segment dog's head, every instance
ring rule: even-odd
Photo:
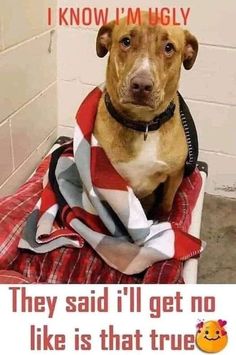
[[[97,55],[102,58],[109,52],[107,72],[106,85],[108,91],[114,104],[123,110],[135,115],[138,113],[145,117],[161,112],[168,104],[172,99],[177,90],[181,67],[182,62],[185,69],[191,69],[196,59],[198,48],[198,43],[196,38],[188,31],[176,26],[163,26],[159,25],[155,26],[149,25],[148,13],[142,13],[142,25],[128,24],[126,18],[123,18],[118,26],[113,21],[100,28],[97,38]]]

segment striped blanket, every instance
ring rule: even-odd
[[[19,247],[31,250],[37,253],[46,253],[62,246],[79,248],[83,248],[84,241],[88,242],[91,246],[109,266],[126,274],[133,274],[140,273],[155,262],[174,258],[178,260],[185,260],[200,253],[204,247],[204,243],[175,227],[169,222],[160,222],[153,220],[148,220],[139,201],[128,184],[117,172],[113,167],[93,134],[93,127],[96,116],[98,103],[102,94],[100,89],[96,88],[88,96],[82,104],[77,114],[74,140],[58,148],[52,155],[49,169],[44,179],[44,188],[40,198],[31,214],[29,215]]]

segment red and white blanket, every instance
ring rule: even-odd
[[[18,248],[19,240],[21,239],[26,220],[42,193],[43,189],[42,183],[43,177],[48,169],[51,158],[50,156],[41,162],[33,176],[13,195],[0,199],[0,283],[48,283],[52,284],[65,283],[87,283],[94,284],[98,283],[107,284],[137,284],[183,283],[182,274],[182,270],[183,262],[176,259],[171,259],[155,263],[141,274],[131,275],[126,275],[108,266],[92,248],[86,241],[83,248],[60,247],[52,251],[40,254],[27,250]],[[197,200],[202,183],[199,171],[196,169],[189,177],[185,177],[176,195],[173,208],[168,220],[173,225],[183,231],[188,231],[191,221],[191,214]]]
[[[38,253],[45,253],[63,246],[79,248],[83,248],[85,240],[109,266],[125,274],[138,274],[156,262],[169,259],[185,260],[199,254],[203,248],[203,243],[198,239],[191,236],[168,221],[148,220],[139,201],[129,185],[117,172],[111,164],[102,148],[97,141],[93,134],[93,130],[98,104],[102,94],[101,89],[97,88],[90,93],[81,106],[77,115],[74,140],[58,148],[52,155],[49,170],[45,178],[43,192],[32,213],[29,215],[19,247]]]

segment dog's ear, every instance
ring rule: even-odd
[[[192,35],[189,31],[185,30],[184,29],[185,37],[185,44],[183,56],[183,65],[186,70],[187,70],[191,69],[196,59],[198,51],[198,42],[195,36]]]
[[[96,51],[98,56],[100,57],[104,57],[107,53],[111,46],[112,40],[112,33],[115,23],[115,21],[113,21],[105,25],[100,28],[97,36],[96,45]]]

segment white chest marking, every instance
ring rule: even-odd
[[[150,132],[146,141],[145,142],[142,135],[136,143],[139,151],[139,153],[136,158],[126,163],[118,163],[114,164],[115,168],[119,173],[122,177],[128,181],[130,185],[137,194],[146,195],[146,191],[153,190],[153,180],[151,183],[150,179],[154,176],[153,175],[159,172],[164,173],[168,170],[168,166],[166,162],[162,161],[158,156],[158,135],[154,132]]]

